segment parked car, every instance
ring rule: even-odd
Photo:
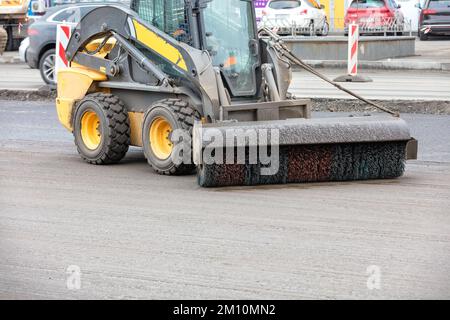
[[[26,37],[21,43],[19,49],[19,57],[21,62],[27,62],[26,58],[26,54],[28,50],[30,44],[30,40],[29,37]]]
[[[95,1],[93,2],[82,2],[65,5],[59,5],[54,7],[48,8],[46,14],[40,19],[29,26],[28,30],[29,44],[23,43],[22,51],[25,51],[25,60],[31,68],[40,69],[42,79],[48,84],[55,84],[55,75],[54,71],[55,63],[55,55],[56,35],[57,25],[64,23],[68,24],[73,28],[76,26],[82,17],[94,9],[102,5],[110,4],[118,5],[118,2],[112,1]],[[129,2],[123,1],[122,3],[129,5]]]
[[[277,29],[278,34],[292,34],[292,32],[313,35],[315,34],[324,36],[328,35],[329,29],[329,25],[326,14],[324,9],[325,7],[315,0],[270,0],[267,4],[265,8],[262,12],[261,24],[267,27]]]
[[[450,0],[426,0],[423,6],[418,5],[421,10],[419,21],[419,35],[421,41],[426,40],[432,35],[450,35]]]
[[[354,23],[358,24],[360,28],[360,33],[378,33],[386,31],[401,34],[404,30],[405,19],[401,10],[401,6],[394,1],[396,0],[353,0],[346,13],[345,20],[345,32],[347,35],[349,24]]]

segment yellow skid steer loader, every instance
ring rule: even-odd
[[[208,187],[393,178],[400,177],[404,172],[406,159],[416,157],[418,143],[411,137],[407,124],[396,115],[363,117],[311,119],[309,99],[296,99],[288,92],[294,63],[312,72],[301,60],[294,56],[278,37],[269,30],[257,31],[253,2],[248,0],[134,0],[130,9],[117,5],[99,7],[84,16],[72,34],[65,54],[71,67],[58,72],[57,110],[60,122],[73,133],[79,153],[89,164],[114,164],[124,157],[130,146],[142,147],[150,165],[160,174],[175,175],[197,173],[199,185]]]

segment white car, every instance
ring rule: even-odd
[[[277,30],[278,34],[283,35],[298,34],[319,35],[324,36],[328,35],[329,30],[329,26],[324,8],[326,8],[316,0],[272,0],[267,3],[266,7],[262,12],[261,25],[273,29]]]
[[[19,53],[20,61],[25,63],[27,62],[26,57],[26,53],[28,49],[30,44],[30,40],[29,37],[26,37],[21,43],[19,49]]]

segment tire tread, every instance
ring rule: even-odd
[[[201,114],[186,101],[182,99],[177,99],[169,98],[171,99],[166,99],[156,102],[155,105],[165,107],[171,110],[175,116],[182,129],[188,131],[192,138],[193,128],[194,124],[196,120],[201,118]],[[156,169],[149,160],[149,163],[156,172],[161,175],[184,175],[193,174],[197,167],[193,164],[182,164],[175,166],[169,170],[164,171],[157,168]]]
[[[101,108],[103,109],[108,120],[109,133],[107,137],[109,142],[104,146],[104,150],[99,158],[95,160],[88,159],[81,151],[78,145],[77,146],[78,152],[84,160],[88,163],[96,165],[104,165],[116,163],[123,159],[128,151],[130,143],[130,124],[126,108],[122,101],[117,97],[111,94],[101,93],[94,93],[86,96],[86,98],[96,101]]]

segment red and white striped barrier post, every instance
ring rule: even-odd
[[[57,27],[56,51],[55,66],[55,78],[57,82],[57,75],[59,70],[70,67],[66,57],[66,49],[68,45],[71,35],[71,26],[64,24],[59,24]]]
[[[370,78],[358,75],[358,62],[359,40],[359,25],[353,22],[353,23],[349,25],[348,44],[348,58],[347,75],[340,76],[333,81],[337,82],[373,82]]]
[[[348,75],[352,76],[356,76],[358,71],[358,59],[359,37],[359,25],[353,23],[349,26],[348,47]]]

